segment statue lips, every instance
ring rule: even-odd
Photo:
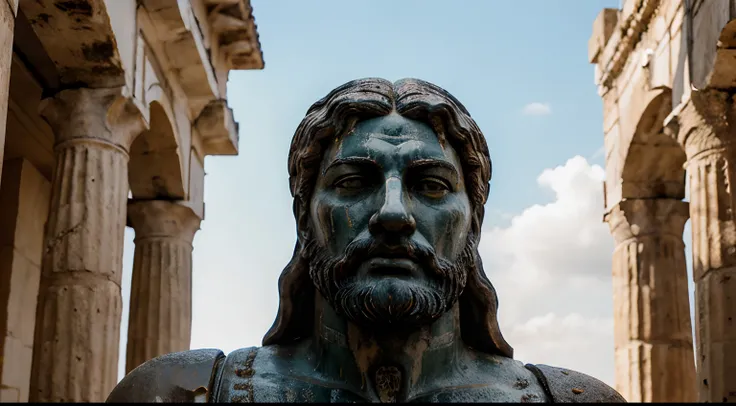
[[[417,277],[421,275],[421,268],[415,256],[409,247],[400,246],[395,248],[391,248],[384,246],[379,246],[372,250],[369,256],[363,263],[359,270],[359,274],[364,274],[402,278],[413,277]]]
[[[411,259],[407,258],[397,258],[375,257],[366,262],[366,265],[370,274],[375,274],[383,276],[402,277],[406,277],[418,275],[420,270],[418,264]]]

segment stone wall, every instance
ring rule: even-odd
[[[29,386],[31,367],[36,306],[41,270],[41,262],[44,225],[48,211],[48,202],[50,194],[50,184],[30,162],[21,158],[5,162],[0,185],[0,309],[4,310],[0,315],[0,355],[2,359],[0,366],[0,402],[27,402],[29,398]]]
[[[606,154],[605,217],[617,242],[613,271],[614,285],[619,287],[614,294],[616,341],[616,387],[629,401],[736,401],[736,374],[732,354],[736,354],[736,325],[731,323],[736,307],[731,300],[727,281],[736,275],[736,221],[730,185],[734,178],[732,145],[736,138],[731,125],[734,109],[732,96],[736,83],[736,2],[732,0],[625,0],[621,9],[604,9],[594,23],[588,51],[589,61],[595,65],[595,80],[604,108],[603,132]],[[693,235],[693,275],[696,287],[695,314],[697,377],[695,372],[686,275],[685,257],[679,254],[682,244],[682,225],[689,215],[685,211],[672,218],[668,208],[685,198],[686,175],[690,182],[689,214]],[[634,346],[643,351],[627,351]]]

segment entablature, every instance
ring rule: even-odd
[[[194,123],[194,127],[201,137],[202,147],[202,155],[237,155],[239,138],[238,131],[238,125],[233,116],[232,109],[228,107],[226,100],[215,100],[208,104]]]
[[[106,0],[78,0],[63,2],[39,1],[29,1],[19,2],[19,7],[27,19],[33,31],[56,68],[60,89],[74,87],[115,87],[125,85],[125,73],[115,34],[109,16]]]
[[[604,21],[594,23],[594,32],[589,44],[589,58],[592,63],[597,63],[599,71],[598,84],[603,88],[610,88],[616,79],[622,72],[632,52],[641,38],[642,33],[646,30],[662,0],[629,0],[624,3],[623,9],[617,15],[615,27],[608,36],[607,40],[593,40],[606,34],[605,23],[613,20],[611,9],[605,9],[598,18]],[[594,44],[606,43],[601,49],[596,49]],[[596,29],[601,24],[604,28]]]
[[[212,47],[225,62],[228,69],[235,70],[262,69],[264,64],[259,38],[250,0],[198,0],[203,2],[207,12],[210,31],[212,36],[210,40]]]

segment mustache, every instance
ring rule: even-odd
[[[309,265],[309,275],[315,287],[338,313],[357,323],[366,323],[372,326],[398,323],[423,324],[435,319],[457,301],[464,289],[469,271],[475,262],[475,245],[468,243],[455,261],[449,261],[437,255],[435,249],[407,239],[399,240],[400,244],[389,245],[379,238],[367,237],[351,241],[344,249],[342,255],[333,256],[315,239],[306,240],[302,253]],[[427,280],[399,282],[379,278],[356,280],[357,271],[363,263],[374,257],[405,258],[412,260],[420,266]]]
[[[438,258],[434,250],[430,247],[411,241],[406,241],[398,245],[389,246],[380,241],[371,238],[367,238],[353,241],[347,246],[344,253],[339,260],[335,263],[334,272],[334,279],[339,280],[352,276],[360,264],[372,258],[378,257],[391,258],[404,258],[412,260],[434,275],[440,277],[445,276],[447,266],[442,259]]]

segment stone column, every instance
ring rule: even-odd
[[[126,359],[126,373],[148,360],[160,355],[189,349],[191,330],[191,303],[192,241],[201,221],[191,208],[173,202],[152,200],[148,201],[131,201],[128,206],[128,219],[135,231],[135,251],[131,291],[129,324]]]
[[[692,232],[693,274],[695,285],[695,323],[698,400],[702,402],[736,402],[736,302],[736,223],[734,219],[734,190],[736,155],[736,133],[732,127],[736,116],[732,97],[728,93],[710,90],[698,91],[692,89],[688,99],[679,105],[668,119],[668,131],[684,147],[687,157],[687,170],[690,186],[690,211]]]
[[[39,299],[37,309],[30,393],[30,401],[65,402],[103,402],[116,383],[121,311],[121,286],[122,256],[128,188],[128,151],[133,139],[146,128],[141,117],[128,99],[121,97],[121,89],[88,89],[84,88],[64,91],[42,102],[42,114],[55,133],[56,166],[53,172],[49,215],[45,232]]]
[[[673,199],[629,199],[621,202],[607,214],[606,218],[616,243],[613,261],[613,270],[616,388],[629,402],[691,402],[695,400],[695,371],[684,243],[682,238],[684,225],[688,218],[688,203]]]

